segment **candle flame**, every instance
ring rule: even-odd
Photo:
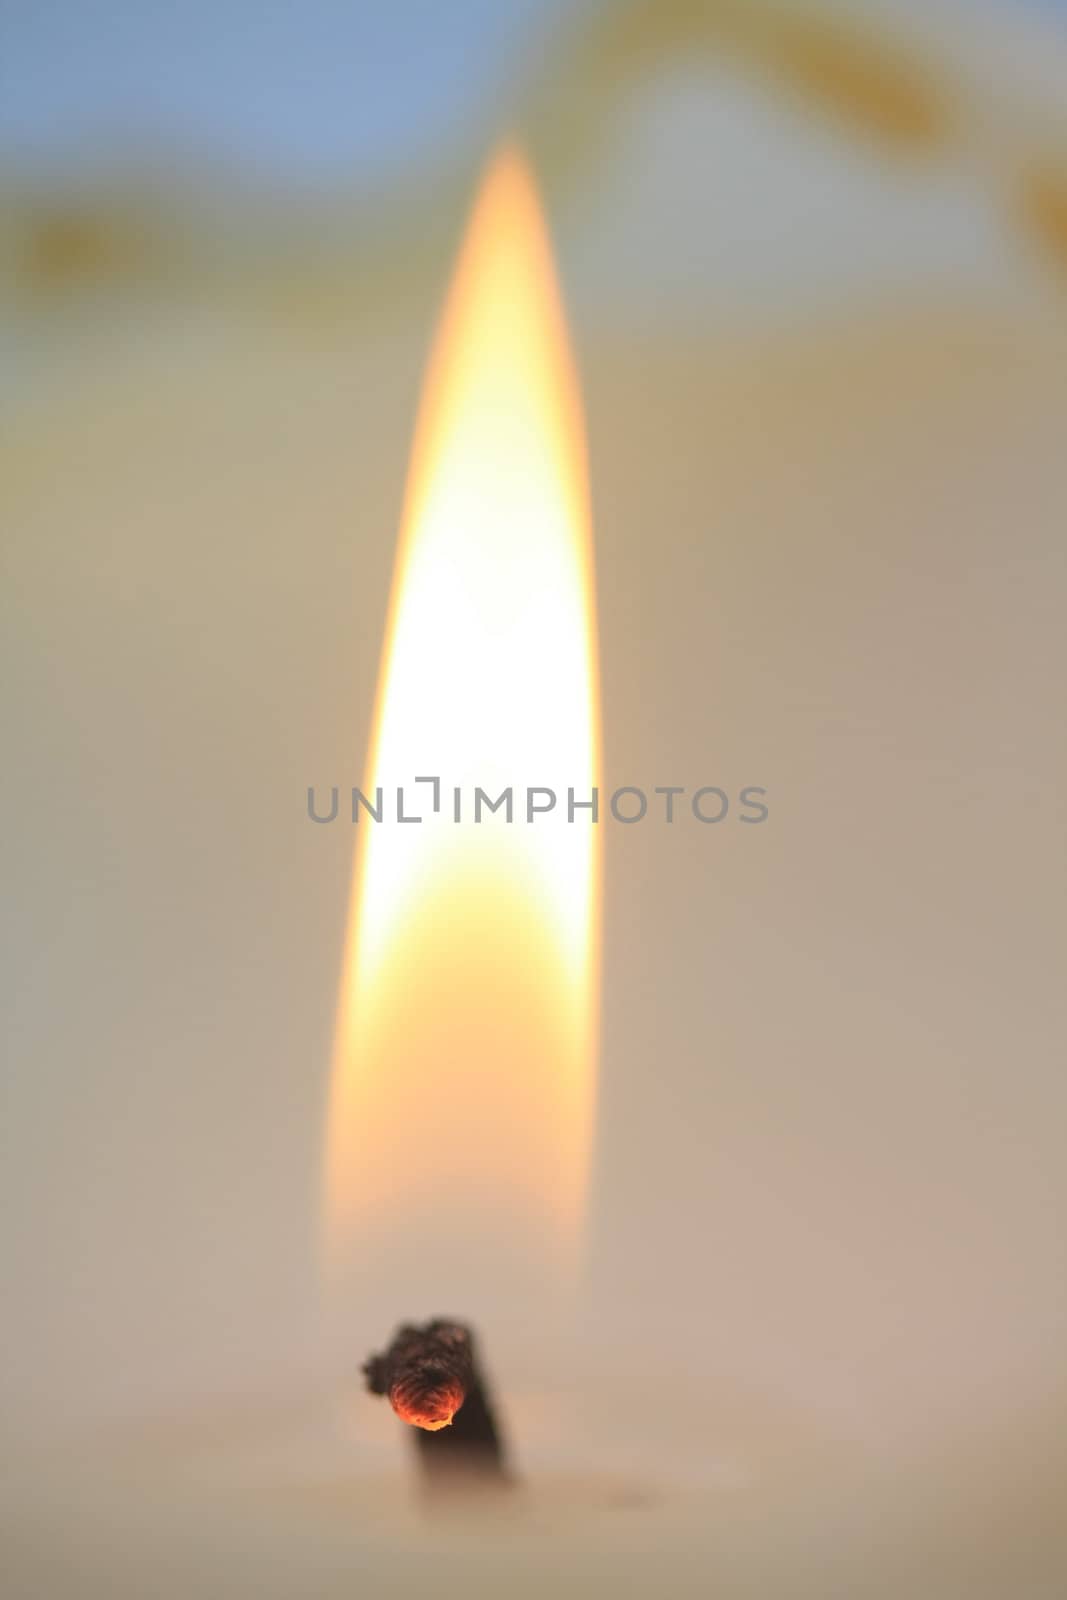
[[[573,1255],[581,1236],[592,1121],[598,985],[599,832],[586,808],[568,815],[568,795],[588,803],[599,778],[599,727],[591,530],[580,405],[550,249],[531,175],[518,152],[505,148],[490,166],[469,222],[428,371],[413,449],[364,792],[372,802],[382,788],[383,821],[363,812],[337,1017],[326,1144],[324,1226],[328,1262],[396,1255],[408,1237],[402,1270],[465,1287],[477,1273],[531,1271],[528,1246],[559,1264]],[[555,810],[526,819],[527,788],[554,790]],[[473,817],[475,787],[494,800],[510,788],[513,806]],[[417,826],[398,822],[394,801],[402,784],[406,814],[424,816]]]

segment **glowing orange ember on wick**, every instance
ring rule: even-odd
[[[450,1425],[475,1382],[472,1336],[466,1326],[441,1319],[422,1325],[402,1324],[385,1352],[368,1358],[363,1369],[371,1393],[387,1394],[394,1411],[404,1422],[431,1432]]]
[[[450,1425],[466,1397],[465,1390],[456,1382],[448,1382],[426,1390],[414,1382],[399,1382],[390,1387],[389,1399],[395,1413],[403,1422],[432,1432]]]
[[[387,1395],[400,1420],[412,1425],[422,1464],[440,1482],[455,1478],[457,1471],[499,1484],[508,1483],[503,1449],[470,1328],[448,1319],[437,1319],[423,1325],[406,1324],[398,1328],[386,1350],[369,1358],[362,1369],[370,1392]]]

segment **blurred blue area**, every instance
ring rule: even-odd
[[[497,102],[506,113],[510,87],[559,34],[615,0],[313,0],[303,5],[288,0],[24,0],[0,0],[0,167],[70,170],[71,165],[189,161],[285,184],[387,183],[397,170],[421,158]],[[1054,14],[1067,19],[1067,0],[986,0],[977,14],[1032,18],[1040,29]],[[914,0],[883,0],[874,8],[856,0],[856,17],[915,12]],[[969,26],[968,7],[941,1],[952,28]]]
[[[394,0],[387,4],[321,0],[305,5],[235,0],[2,0],[0,7],[0,161],[10,166],[67,167],[73,158],[111,160],[204,157],[254,176],[310,183],[384,176],[420,155],[463,122],[466,109],[491,102],[559,21],[585,9],[586,0]]]

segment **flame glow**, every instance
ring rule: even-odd
[[[558,1263],[572,1253],[581,1231],[592,1121],[597,1001],[599,832],[584,809],[568,821],[567,795],[587,802],[599,779],[599,731],[592,555],[584,445],[577,390],[546,232],[529,172],[515,151],[503,151],[484,180],[461,252],[429,370],[418,422],[394,580],[365,794],[383,788],[385,821],[363,816],[337,1021],[327,1136],[324,1209],[327,1255],[335,1264],[358,1240],[391,1254],[400,1216],[408,1218],[409,1270],[422,1274],[432,1261],[448,1284],[500,1267],[518,1250],[516,1229]],[[510,786],[515,810],[471,818],[475,785],[493,799]],[[527,786],[554,789],[557,809],[527,821]],[[404,784],[407,809],[425,814],[418,826],[396,821],[396,788]],[[440,811],[434,815],[432,786],[412,784],[419,776],[440,778]],[[462,822],[454,821],[455,789],[461,791]]]

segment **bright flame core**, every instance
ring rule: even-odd
[[[337,1020],[326,1156],[325,1231],[329,1262],[378,1253],[424,1281],[429,1268],[459,1296],[478,1275],[533,1273],[531,1249],[560,1272],[580,1238],[591,1134],[597,1011],[599,833],[585,808],[568,821],[568,795],[588,803],[599,780],[599,734],[592,554],[582,423],[550,250],[530,174],[517,154],[507,149],[492,164],[479,195],[444,312],[419,416],[397,560],[365,794],[382,787],[386,819],[376,824],[364,812]],[[472,818],[475,787],[494,800],[510,787],[514,808]],[[554,790],[556,810],[527,822],[527,787]],[[396,821],[397,786],[426,820],[415,826]],[[432,814],[432,788],[415,777],[440,779],[440,813]],[[460,789],[462,822],[454,821],[455,789]]]

